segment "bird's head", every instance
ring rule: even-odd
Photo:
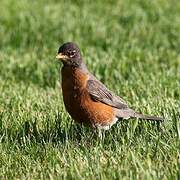
[[[62,61],[65,66],[72,66],[77,67],[81,66],[82,62],[82,59],[79,47],[74,43],[72,42],[69,42],[65,43],[61,46],[60,47],[58,51],[58,53],[56,57],[58,60]]]

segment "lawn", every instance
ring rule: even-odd
[[[180,179],[180,41],[180,0],[99,0],[95,1],[85,0],[64,1],[54,0],[39,0],[35,1],[21,0],[0,0],[0,7],[0,179],[138,179]],[[104,134],[105,136],[101,139],[93,135],[93,131],[89,128],[76,125],[65,110],[62,99],[59,71],[61,65],[54,59],[60,45],[68,41],[74,41],[80,46],[85,61],[90,71],[109,88],[129,102],[130,107],[146,114],[156,115],[165,117],[165,122],[160,124],[132,119],[128,121],[120,121]]]

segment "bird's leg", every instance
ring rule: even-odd
[[[98,128],[97,131],[98,129],[98,136],[102,142],[103,140],[104,142],[105,136],[105,134],[106,130]]]
[[[103,137],[102,133],[102,129],[98,128],[97,127],[98,134],[98,138],[99,137],[101,141]]]

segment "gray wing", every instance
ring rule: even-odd
[[[128,106],[124,100],[119,97],[115,95],[109,90],[99,81],[93,77],[92,77],[88,80],[87,85],[87,89],[91,97],[94,101],[99,101],[110,106],[114,107],[118,109],[127,109],[128,107]]]
[[[163,118],[154,116],[143,115],[143,114],[135,112],[135,111],[128,107],[127,103],[122,99],[118,96],[115,95],[109,90],[99,81],[93,76],[90,76],[90,78],[87,83],[87,89],[91,97],[94,101],[98,101],[113,107],[115,108],[116,114],[117,117],[122,118],[129,119],[127,118],[133,117],[148,120],[159,121],[163,121]]]

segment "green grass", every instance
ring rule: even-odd
[[[33,1],[21,0],[0,0],[0,143],[0,179],[7,179],[102,179],[180,179],[180,173],[180,53],[180,0],[104,0],[90,1],[76,0],[72,1],[44,0]],[[86,127],[81,127],[74,123],[64,108],[59,80],[59,65],[54,59],[60,44],[68,41],[75,41],[80,47],[85,60],[90,70],[104,83],[111,89],[128,101],[131,107],[146,114],[164,116],[166,120],[162,125],[134,120],[120,122],[113,126],[111,130],[106,132],[102,140],[92,135],[92,130]]]

